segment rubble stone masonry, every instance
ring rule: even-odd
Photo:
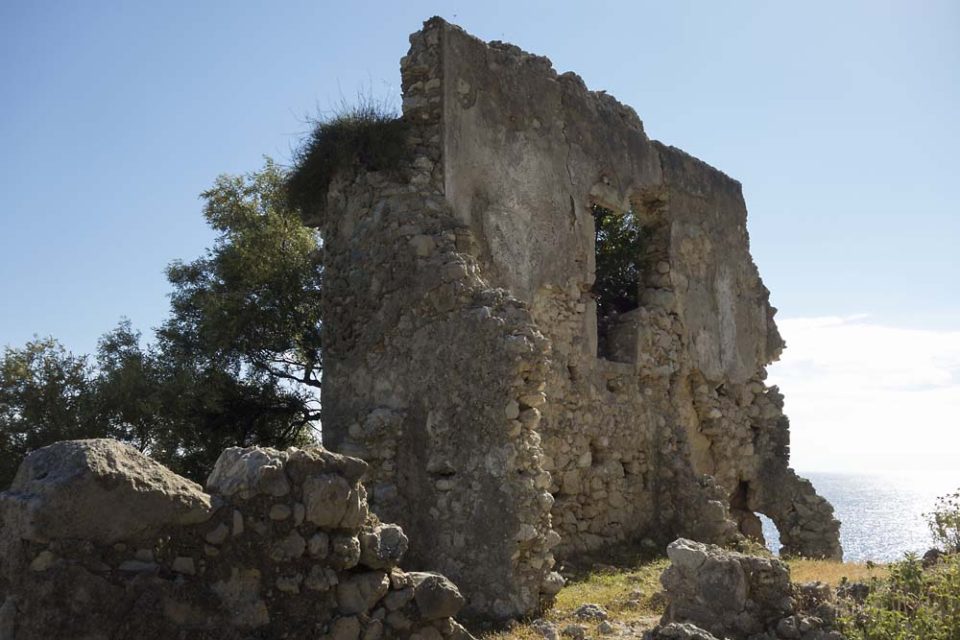
[[[463,588],[468,612],[501,619],[533,613],[563,582],[553,570],[557,558],[648,537],[665,543],[678,535],[718,543],[740,533],[761,536],[757,512],[777,523],[785,553],[840,558],[839,527],[831,506],[789,468],[788,423],[779,389],[765,385],[765,368],[784,348],[765,289],[750,255],[741,184],[699,160],[648,138],[635,111],[602,92],[591,92],[574,73],[557,74],[548,60],[501,42],[485,43],[436,17],[411,37],[411,49],[401,62],[404,116],[411,126],[412,159],[403,172],[346,171],[334,178],[324,204],[307,217],[325,239],[323,427],[325,446],[369,462],[370,506],[383,520],[399,522],[410,537],[408,566],[442,571]],[[635,215],[644,233],[636,258],[641,274],[638,308],[599,320],[594,295],[594,206]]]

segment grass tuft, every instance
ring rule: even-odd
[[[312,131],[294,152],[292,169],[286,185],[289,204],[307,218],[311,217],[322,208],[332,179],[338,171],[363,168],[370,171],[398,171],[410,156],[408,137],[409,127],[402,117],[383,103],[361,97],[357,106],[342,106],[333,116],[311,120]]]
[[[801,583],[819,581],[835,587],[845,580],[851,582],[866,582],[873,578],[883,579],[887,577],[889,571],[887,565],[870,563],[843,562],[824,560],[802,559],[798,558],[785,561],[790,568],[792,582]]]

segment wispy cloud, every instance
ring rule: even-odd
[[[789,346],[779,362],[771,368],[769,382],[779,385],[786,396],[786,410],[791,419],[793,465],[800,470],[872,471],[953,469],[960,470],[960,331],[925,330],[888,326],[863,316],[781,319],[777,322]]]

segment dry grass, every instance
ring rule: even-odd
[[[566,587],[560,591],[552,608],[543,613],[543,618],[552,622],[561,629],[568,624],[580,624],[587,627],[587,636],[596,636],[596,624],[577,620],[571,614],[583,604],[590,603],[599,605],[607,611],[611,620],[638,629],[652,628],[663,613],[664,603],[659,593],[661,589],[659,577],[669,563],[665,558],[641,563],[633,568],[618,569],[606,568],[590,571],[569,581]],[[511,630],[483,635],[484,640],[543,640],[541,636],[531,629],[528,623],[521,623]]]
[[[588,573],[584,578],[571,581],[558,595],[553,611],[561,616],[571,614],[576,608],[585,603],[598,604],[608,611],[612,617],[622,621],[662,614],[663,610],[662,599],[653,596],[662,590],[658,579],[669,563],[665,558],[640,565],[633,569],[615,570],[603,570]]]
[[[596,624],[576,620],[572,614],[580,606],[586,603],[598,604],[608,612],[611,621],[629,626],[638,631],[654,627],[663,613],[665,604],[662,598],[659,576],[670,563],[665,559],[642,560],[633,557],[633,568],[604,567],[587,571],[570,580],[558,595],[554,605],[541,616],[561,629],[568,624],[581,624],[587,627],[587,636],[597,637]],[[888,574],[887,566],[870,563],[848,563],[822,560],[792,559],[787,561],[793,582],[821,581],[835,587],[845,578],[849,581],[864,581],[874,578],[885,578]],[[529,626],[529,622],[524,622],[507,631],[487,633],[481,636],[483,640],[543,640],[541,636]]]
[[[872,578],[885,578],[888,574],[887,566],[882,564],[845,562],[839,562],[826,560],[793,559],[786,561],[790,568],[792,581],[797,583],[820,581],[835,587],[845,578],[850,582],[867,581]]]

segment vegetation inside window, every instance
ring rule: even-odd
[[[605,357],[606,350],[606,337],[610,324],[620,314],[635,309],[639,306],[640,270],[640,258],[642,246],[642,230],[633,209],[620,213],[595,204],[592,208],[595,226],[595,280],[592,292],[596,298],[598,322],[598,356]]]
[[[322,207],[332,178],[339,171],[347,167],[364,168],[371,171],[398,170],[409,159],[408,126],[402,116],[378,103],[366,101],[359,106],[342,110],[332,117],[320,119],[313,122],[313,130],[294,153],[293,166],[287,184],[289,205],[303,215],[309,215]]]
[[[597,300],[598,315],[603,318],[637,308],[639,304],[640,269],[639,265],[642,239],[642,230],[632,209],[621,213],[594,204],[592,209],[595,225],[595,253],[596,277],[593,290]]]

